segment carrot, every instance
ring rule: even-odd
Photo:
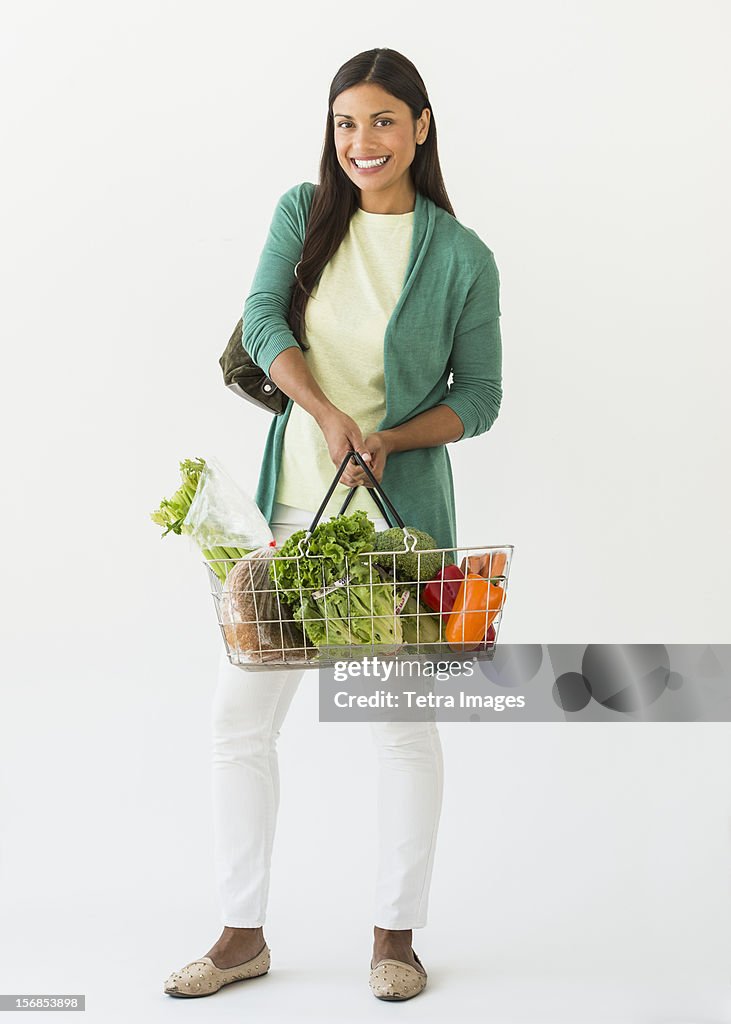
[[[466,556],[462,561],[460,568],[463,576],[466,570],[477,574],[485,578],[492,578],[503,575],[508,557],[505,551],[489,551],[478,554]]]

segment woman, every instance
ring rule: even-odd
[[[423,81],[412,63],[393,49],[374,49],[357,55],[341,67],[331,85],[319,186],[303,181],[280,198],[244,309],[244,345],[252,357],[290,399],[284,414],[273,419],[265,447],[256,499],[279,544],[311,521],[348,449],[360,452],[406,523],[430,533],[440,547],[456,547],[456,513],[447,444],[488,431],[498,413],[502,397],[499,278],[491,250],[455,217],[442,180],[433,113]],[[271,955],[263,934],[279,794],[276,740],[304,669],[243,673],[222,655],[213,715],[215,852],[224,932],[205,956],[170,976],[164,990],[175,996],[207,995],[234,981],[267,973]],[[426,971],[412,947],[412,929],[425,927],[443,785],[442,750],[435,722],[371,722],[379,763],[379,845],[370,987],[379,999],[408,999],[425,989]],[[378,516],[366,473],[351,459],[321,517],[337,514],[350,488],[360,484],[347,510],[365,509],[379,531],[390,525]]]

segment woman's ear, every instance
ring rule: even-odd
[[[417,144],[423,144],[427,137],[430,120],[430,111],[428,107],[423,109],[423,110],[417,123]]]

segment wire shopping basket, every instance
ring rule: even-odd
[[[271,670],[283,667],[323,667],[371,656],[420,660],[469,658],[492,659],[506,600],[513,545],[417,549],[418,538],[409,530],[360,454],[351,449],[346,456],[309,528],[301,531],[296,555],[283,556],[274,548],[261,548],[240,559],[206,560],[218,621],[230,663],[248,670]],[[325,566],[331,564],[325,554],[309,551],[312,534],[350,458],[361,466],[372,481],[370,492],[385,521],[403,530],[403,540],[394,551],[360,551],[344,558],[344,568],[335,579]],[[352,486],[338,514],[343,516],[357,488]]]

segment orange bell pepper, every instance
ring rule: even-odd
[[[492,583],[487,579],[474,572],[468,572],[459,589],[445,631],[445,638],[452,649],[471,650],[479,646],[485,638],[487,631],[493,620],[502,607],[505,599],[505,592],[503,588]]]

